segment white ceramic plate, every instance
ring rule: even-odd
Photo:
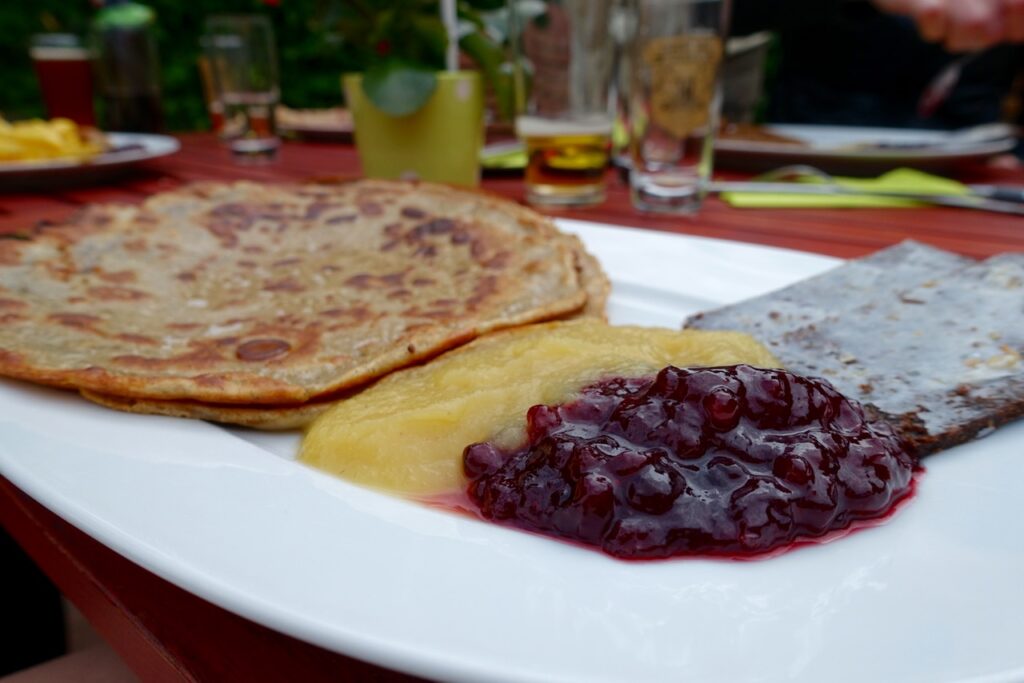
[[[932,457],[915,498],[887,524],[826,544],[755,562],[696,560],[622,562],[579,547],[425,507],[354,486],[293,463],[298,436],[230,430],[202,422],[111,412],[65,393],[4,381],[0,385],[0,470],[16,485],[81,529],[158,575],[240,615],[321,646],[399,670],[452,681],[893,681],[1007,681],[1024,679],[1024,650],[1020,646],[1024,609],[1024,516],[1019,512],[1024,466],[1020,453],[1024,424],[1012,425],[981,441]],[[747,297],[819,272],[836,263],[825,257],[726,242],[565,222],[600,258],[614,279],[612,321],[677,326],[684,316],[699,309]]]
[[[177,152],[181,145],[174,137],[152,134],[110,132],[105,135],[112,150],[86,160],[60,159],[0,163],[0,188],[11,186],[57,184],[80,181],[88,181],[106,177],[141,162],[166,156]]]
[[[715,158],[719,166],[758,170],[790,164],[807,163],[830,172],[849,173],[874,172],[902,166],[937,170],[963,163],[979,161],[1011,150],[1017,145],[1010,128],[1002,135],[993,127],[980,128],[978,137],[957,136],[956,132],[925,130],[778,124],[763,126],[766,131],[802,141],[804,145],[790,145],[770,142],[733,139],[716,139],[715,144]]]

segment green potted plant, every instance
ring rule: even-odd
[[[484,78],[491,86],[499,103],[510,102],[511,82],[504,74],[505,53],[500,40],[491,35],[484,14],[502,9],[505,0],[425,0],[347,0],[335,8],[335,24],[340,39],[364,66],[362,73],[346,74],[342,79],[346,100],[354,118],[356,142],[366,175],[373,177],[408,177],[473,186],[479,179],[479,150],[483,134]],[[460,51],[476,64],[478,70],[458,70],[458,56]]]

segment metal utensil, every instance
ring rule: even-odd
[[[927,85],[918,101],[917,110],[918,116],[923,119],[930,118],[949,97],[961,78],[964,67],[978,57],[983,51],[977,51],[963,55],[946,65]]]

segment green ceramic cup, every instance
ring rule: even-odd
[[[483,136],[483,89],[480,73],[473,71],[439,72],[437,89],[421,110],[407,116],[395,117],[378,110],[363,93],[360,74],[347,74],[342,77],[342,84],[355,126],[355,139],[365,176],[374,178],[415,179],[468,186],[478,186],[480,177],[480,152]]]

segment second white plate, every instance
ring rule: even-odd
[[[764,125],[766,131],[797,140],[804,144],[794,145],[765,141],[719,138],[715,143],[715,156],[718,167],[748,170],[764,170],[790,164],[810,164],[829,172],[855,174],[874,173],[902,166],[930,170],[941,170],[961,164],[980,161],[1011,150],[1017,145],[1010,128],[1005,136],[969,138],[957,138],[955,132],[926,130],[784,124]]]

